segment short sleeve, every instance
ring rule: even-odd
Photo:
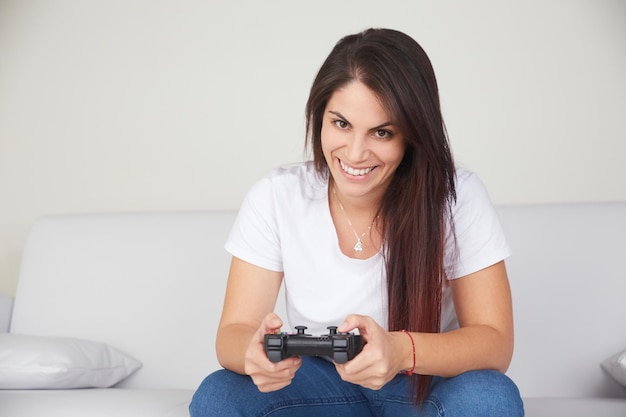
[[[478,271],[501,261],[510,256],[511,252],[495,209],[484,185],[476,174],[460,168],[457,172],[457,200],[451,209],[453,226],[449,231],[446,247],[446,268],[449,279],[459,278]]]
[[[245,261],[265,269],[281,272],[283,268],[281,252],[281,246],[278,228],[277,214],[275,207],[272,179],[268,176],[258,181],[250,190],[246,196],[240,208],[235,221],[225,245],[225,249],[232,255]]]

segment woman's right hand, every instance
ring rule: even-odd
[[[301,357],[293,357],[287,358],[277,363],[270,362],[264,350],[264,334],[273,333],[281,329],[282,321],[275,313],[270,313],[265,317],[256,333],[254,335],[245,353],[245,373],[250,376],[255,384],[261,392],[269,392],[279,390],[290,384],[301,364]]]

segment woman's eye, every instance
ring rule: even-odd
[[[380,129],[375,132],[375,136],[380,139],[388,139],[392,137],[392,133],[391,132],[386,130]]]
[[[337,127],[341,129],[345,129],[348,127],[348,123],[343,120],[336,120],[332,122],[337,126]]]

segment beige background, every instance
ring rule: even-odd
[[[15,293],[22,248],[31,223],[42,214],[63,213],[237,208],[249,186],[273,166],[303,160],[303,110],[309,86],[323,59],[341,36],[372,26],[392,27],[409,33],[428,51],[439,78],[443,107],[456,159],[482,176],[496,204],[626,200],[626,2],[620,0],[442,1],[347,1],[239,0],[235,2],[128,0],[0,0],[0,292]]]

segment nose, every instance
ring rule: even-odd
[[[368,148],[367,145],[367,137],[365,134],[361,134],[355,133],[348,142],[347,147],[347,156],[352,163],[355,163],[366,160]]]

